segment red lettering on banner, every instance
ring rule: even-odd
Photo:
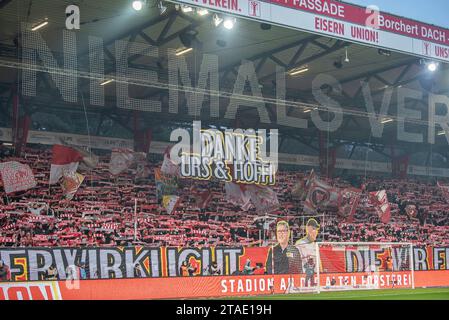
[[[54,300],[54,299],[51,287],[46,285],[42,288],[41,286],[30,286],[29,289],[31,295],[31,299],[34,300]],[[44,289],[46,294],[45,295],[42,289]]]
[[[362,27],[357,27],[351,26],[351,34],[352,38],[367,41],[379,43],[379,39],[378,32],[374,30],[367,29]]]
[[[28,289],[25,287],[9,287],[7,293],[8,291],[8,296],[9,300],[30,300],[30,295],[29,297]]]
[[[342,23],[329,20],[316,17],[315,20],[315,29],[339,35],[343,35],[345,34],[344,29],[344,24]]]
[[[442,58],[446,58],[445,59],[449,58],[449,48],[439,47],[441,46],[435,46],[435,56]]]
[[[203,0],[204,5],[205,4],[209,4],[211,6],[222,8],[229,9],[233,11],[240,11],[238,5],[238,0]]]

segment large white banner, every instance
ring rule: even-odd
[[[382,12],[378,13],[360,6],[331,0],[176,0],[175,2],[202,7],[242,17],[328,36],[342,39],[349,41],[411,54],[434,60],[449,61],[449,30],[447,29]]]

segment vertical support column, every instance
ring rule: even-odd
[[[25,115],[19,119],[19,126],[17,132],[17,140],[15,146],[15,151],[17,156],[20,156],[25,147],[26,147],[29,129],[31,122],[31,118],[29,115]]]
[[[324,132],[320,131],[319,134],[319,157],[320,173],[328,178],[332,178],[335,167],[336,161],[336,155],[337,147],[329,147],[329,142],[326,137]]]
[[[408,155],[402,155],[404,156],[393,157],[392,160],[392,173],[393,177],[401,179],[405,179],[407,176],[409,157]]]
[[[412,289],[415,289],[414,274],[414,259],[413,244],[410,244],[410,257],[411,273]]]
[[[135,200],[134,209],[134,241],[137,241],[137,198],[133,199]]]
[[[316,255],[316,259],[317,277],[317,292],[320,293],[320,258],[319,246],[318,242],[315,242]]]
[[[134,151],[148,153],[149,151],[152,139],[152,128],[142,129],[139,128],[139,112],[134,110],[133,115],[133,119],[134,141]]]
[[[13,93],[13,97],[12,98],[13,102],[12,115],[12,142],[15,149],[16,151],[17,149],[18,136],[19,126],[20,128],[19,119],[19,98],[17,93]],[[12,88],[13,92],[15,91],[15,88]]]

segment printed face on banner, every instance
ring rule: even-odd
[[[289,240],[289,235],[290,235],[288,223],[284,221],[278,222],[276,230],[277,240],[279,244],[284,245],[288,244]]]

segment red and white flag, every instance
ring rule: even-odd
[[[52,159],[51,164],[49,184],[54,184],[58,183],[59,179],[65,174],[67,175],[75,173],[79,165],[79,161],[83,161],[83,157],[80,152],[69,147],[61,145],[54,145],[52,149]]]
[[[80,186],[84,180],[84,176],[76,172],[72,172],[74,173],[70,173],[64,174],[61,180],[60,184],[63,191],[67,200],[72,200],[75,194]]]
[[[308,188],[307,196],[304,205],[304,210],[308,213],[315,214],[318,208],[338,207],[339,195],[338,189],[331,186],[315,177],[313,177],[309,183]]]
[[[247,185],[246,188],[246,194],[250,196],[250,200],[256,209],[257,213],[269,213],[279,208],[279,203],[278,198],[276,192],[267,186],[253,185]]]
[[[234,205],[239,206],[245,211],[249,210],[252,206],[251,201],[249,194],[247,194],[246,189],[247,186],[239,184],[237,184],[233,182],[225,182],[225,197],[226,201],[227,201]]]
[[[179,166],[174,163],[170,158],[170,155],[171,147],[167,147],[164,153],[164,159],[161,168],[161,172],[165,174],[166,175],[179,175],[179,170],[180,170]]]
[[[299,180],[294,187],[292,191],[292,195],[295,197],[299,198],[301,200],[305,200],[311,183],[314,180],[315,176],[314,170],[312,169],[308,176],[309,177],[304,177]]]
[[[437,185],[440,189],[443,195],[446,199],[448,202],[449,198],[449,186],[440,184],[439,180],[438,182],[437,180]]]
[[[164,195],[162,199],[162,204],[165,209],[166,209],[168,214],[171,214],[177,207],[179,203],[180,199],[180,197],[175,195]]]
[[[13,161],[8,162],[0,163],[0,171],[5,191],[7,194],[15,192],[27,190],[36,186],[36,182],[33,173],[31,169],[28,165]]]
[[[340,189],[339,194],[339,198],[338,211],[339,215],[345,217],[346,221],[349,223],[353,222],[354,215],[358,206],[360,199],[362,190],[354,188],[343,188],[345,189]]]
[[[387,195],[385,190],[380,190],[382,191],[378,191],[370,192],[369,195],[370,202],[374,207],[382,223],[388,223],[391,217],[391,209],[390,204],[388,201]]]
[[[109,170],[113,175],[117,175],[129,168],[133,164],[134,160],[134,151],[133,151],[129,149],[113,149],[111,155],[111,157],[109,165]]]

